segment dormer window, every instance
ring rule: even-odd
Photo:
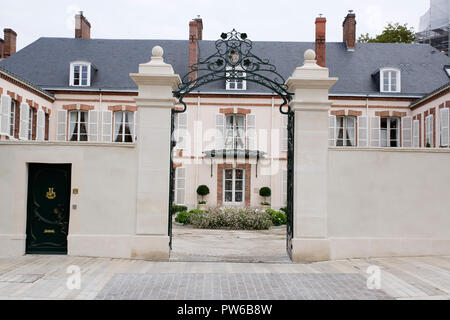
[[[380,70],[380,91],[383,92],[401,92],[401,75],[400,70],[392,68],[385,68]]]
[[[91,63],[85,62],[72,62],[70,68],[70,85],[73,86],[90,86],[91,84],[91,73],[92,67]]]
[[[446,65],[445,64],[444,69],[448,77],[450,78],[450,65]]]
[[[232,73],[228,72],[226,73],[227,78],[231,76],[235,75],[235,77],[231,79],[227,79],[226,84],[226,90],[246,90],[246,80],[244,80],[246,76],[245,72],[238,71],[240,70],[236,68],[236,71]],[[227,70],[232,70],[231,68],[227,68]]]

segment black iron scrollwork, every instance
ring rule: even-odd
[[[248,38],[247,33],[240,33],[233,29],[230,33],[221,33],[221,38],[215,42],[216,52],[206,58],[191,66],[190,71],[182,78],[182,82],[179,87],[174,93],[184,107],[184,110],[174,112],[184,112],[186,109],[186,105],[183,100],[186,95],[198,88],[209,83],[222,80],[226,81],[241,80],[256,83],[267,88],[282,98],[283,100],[280,110],[283,114],[287,114],[291,112],[288,104],[292,97],[285,84],[285,79],[277,72],[276,67],[267,60],[259,57],[252,53],[253,43]],[[287,105],[288,111],[282,110]]]

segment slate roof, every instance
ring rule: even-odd
[[[50,98],[54,99],[54,98],[53,94],[47,91],[35,84],[26,79],[22,78],[22,77],[15,74],[11,72],[4,68],[5,67],[0,66],[0,73],[2,73],[21,82],[22,82],[31,88],[32,88],[38,91],[43,94],[48,96]]]
[[[52,38],[41,38],[10,57],[0,61],[1,67],[47,90],[70,88],[80,90],[137,91],[136,86],[129,76],[129,73],[137,72],[139,63],[149,62],[152,48],[156,45],[163,46],[165,61],[173,66],[176,73],[182,76],[188,72],[188,62],[189,42],[185,40],[116,40],[94,39]],[[330,75],[339,77],[339,81],[329,92],[333,95],[374,95],[409,96],[414,97],[423,96],[450,81],[443,68],[450,63],[449,57],[424,44],[387,44],[357,43],[354,53],[347,51],[344,44],[329,42],[326,47],[327,66],[330,70]],[[262,58],[267,58],[287,80],[296,67],[303,64],[303,54],[305,50],[314,48],[314,42],[270,42],[258,41],[253,43],[253,53]],[[372,75],[382,67],[396,67],[402,70],[402,92],[398,94],[380,93],[376,82]],[[69,66],[71,61],[88,60],[97,68],[91,87],[85,88],[69,87]],[[200,56],[204,58],[215,51],[215,41],[204,40],[199,42]],[[226,92],[224,82],[214,82],[201,88],[201,92]],[[269,93],[267,89],[248,82],[246,93]]]

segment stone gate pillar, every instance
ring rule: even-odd
[[[288,89],[295,94],[290,106],[295,113],[294,181],[294,237],[292,243],[292,258],[294,262],[309,262],[330,260],[330,249],[327,228],[327,173],[329,112],[331,104],[329,100],[329,89],[335,84],[338,79],[329,77],[329,69],[316,65],[315,54],[314,50],[307,50],[304,55],[305,59],[304,65],[297,68],[287,81]]]
[[[175,104],[176,100],[173,96],[172,91],[177,88],[181,81],[179,76],[175,74],[171,65],[164,62],[163,57],[163,49],[158,46],[153,48],[151,62],[139,65],[139,73],[129,75],[139,87],[139,95],[135,100],[138,107],[137,136],[137,149],[138,155],[137,166],[138,174],[136,217],[136,235],[132,250],[132,258],[154,260],[169,260],[169,252],[168,219],[169,195],[171,118],[171,110]]]

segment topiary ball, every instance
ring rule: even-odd
[[[271,195],[271,189],[267,187],[264,187],[260,189],[259,193],[261,197],[270,197]]]
[[[200,185],[202,186],[199,186],[197,190],[197,194],[201,196],[205,196],[209,194],[210,192],[209,188],[205,185]]]

